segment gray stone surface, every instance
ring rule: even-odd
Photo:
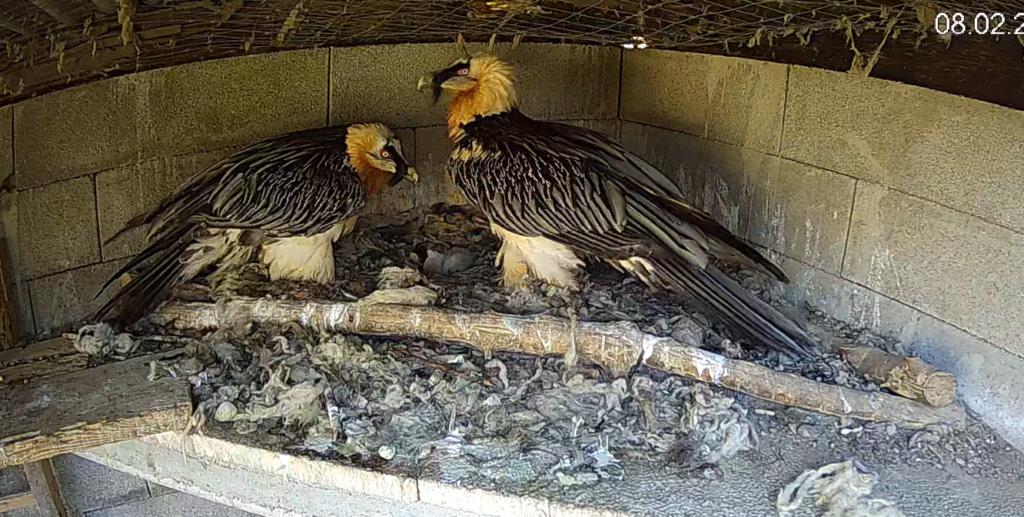
[[[599,132],[617,139],[621,138],[620,130],[621,122],[617,119],[610,119],[606,120],[573,120],[561,121],[565,123]]]
[[[3,517],[39,517],[40,513],[36,507],[31,507],[29,508],[24,508],[15,510],[8,512],[2,513]]]
[[[850,178],[758,152],[655,127],[623,122],[623,136],[626,146],[676,180],[685,193],[686,201],[706,211],[740,237],[838,274],[840,270],[848,228],[855,181]]]
[[[917,198],[861,180],[858,185],[843,276],[869,288],[910,305],[1024,357],[1024,319],[1020,316],[1024,301],[1024,236],[975,218]]]
[[[454,45],[402,45],[360,46],[330,49],[331,68],[330,115],[332,125],[362,122],[380,122],[393,127],[413,127],[443,123],[445,111],[441,103],[434,105],[429,94],[416,91],[417,79],[427,72],[447,65],[452,59],[446,51]]]
[[[394,45],[335,48],[331,50],[331,122],[335,124],[376,120],[395,127],[417,127],[441,124],[444,120],[444,102],[433,105],[429,94],[416,91],[416,83],[420,76],[446,66],[459,56],[453,44],[433,44],[429,45]],[[523,111],[532,116],[544,119],[604,119],[617,117],[619,61],[620,52],[617,48],[542,44],[523,44],[513,51],[510,45],[498,45],[497,53],[517,68],[519,90]],[[469,45],[469,51],[474,52],[484,50],[484,45]]]
[[[138,76],[141,90],[138,117],[142,158],[163,157],[247,144],[263,138],[295,130],[323,126],[327,123],[328,81],[328,50],[316,49],[276,53],[201,62],[143,73]]]
[[[704,166],[693,177],[692,191],[696,194],[696,203],[743,238],[770,248],[834,273],[840,271],[846,241],[855,181],[851,178],[758,152],[712,141],[706,141],[701,156]]]
[[[29,285],[34,313],[36,331],[40,333],[61,328],[66,325],[78,321],[87,316],[111,298],[120,285],[116,282],[105,290],[99,297],[95,297],[101,286],[122,266],[126,263],[127,258],[73,269],[30,281]]]
[[[416,134],[417,162],[420,168],[420,182],[416,187],[416,200],[422,206],[429,206],[436,203],[461,204],[467,203],[450,181],[445,172],[445,167],[451,148],[447,134],[447,128],[443,126],[435,126],[426,128],[417,128]]]
[[[229,444],[182,447],[158,446],[149,440],[121,442],[81,454],[128,472],[173,483],[192,493],[263,515],[408,516],[472,515],[515,516],[677,516],[776,517],[775,499],[780,489],[805,470],[848,459],[864,446],[850,444],[857,439],[828,432],[819,437],[803,438],[782,426],[762,432],[757,450],[741,454],[721,467],[721,475],[710,479],[660,464],[647,464],[635,458],[621,458],[624,478],[565,490],[537,491],[524,498],[487,490],[444,485],[427,476],[416,481],[408,500],[364,494],[388,483],[388,476],[327,463],[303,459],[256,460],[263,452]],[[1010,452],[992,459],[996,467],[983,475],[967,475],[954,465],[945,467],[932,461],[907,462],[876,457],[866,466],[880,477],[872,495],[893,501],[909,516],[959,517],[1019,515],[1018,509],[1024,504],[1019,453]],[[316,474],[316,480],[301,482],[292,477],[299,471]],[[352,485],[359,488],[356,492],[323,488],[327,486]],[[200,456],[185,460],[181,450],[201,450]],[[810,517],[814,512],[804,509],[795,515]],[[202,459],[203,469],[191,467]]]
[[[77,87],[18,103],[14,106],[17,185],[19,189],[27,189],[109,168],[128,164],[137,160],[139,155],[138,129],[135,112],[139,97],[138,84],[141,76],[127,76]]]
[[[631,122],[623,121],[621,129],[621,141],[628,150],[641,157],[671,178],[682,189],[687,201],[692,204],[696,199],[695,187],[697,183],[696,178],[702,169],[701,153],[704,139],[684,133]]]
[[[624,120],[655,125],[721,141],[772,154],[777,154],[781,137],[786,94],[787,67],[780,64],[701,54],[648,50],[641,52],[624,53],[621,115]]]
[[[164,198],[199,171],[232,153],[236,148],[229,148],[210,152],[166,158],[160,158],[138,164],[97,173],[96,182],[99,231],[103,260],[108,261],[140,253],[145,247],[144,228],[138,228],[125,233],[113,241],[105,243],[131,219],[152,209]]]
[[[80,454],[96,461],[154,482],[161,483],[196,496],[264,516],[366,517],[473,517],[479,514],[456,511],[411,501],[381,497],[290,480],[291,468],[269,472],[251,468],[227,467],[211,461],[184,457],[182,451],[134,440],[100,447]],[[387,489],[381,479],[379,487],[363,486],[364,489]],[[243,458],[236,458],[243,464],[247,461]],[[147,515],[143,514],[113,514],[118,515]]]
[[[149,491],[152,497],[157,497],[168,494],[174,493],[176,491],[171,488],[150,481],[146,481]]]
[[[97,228],[93,179],[85,176],[17,193],[19,262],[24,277],[30,279],[99,261],[99,246]]]
[[[0,109],[0,182],[14,172],[13,141],[13,108],[9,106]]]
[[[803,263],[769,252],[769,258],[782,266],[793,282],[787,286],[786,299],[798,306],[810,305],[856,328],[864,328],[881,335],[897,338],[908,353],[915,354],[942,370],[953,373],[957,377],[959,399],[1016,448],[1024,450],[1024,402],[1024,359],[896,300]]]
[[[904,84],[794,66],[791,74],[782,154],[786,157],[881,184],[953,207],[1018,230],[1024,229],[1024,145],[1024,140],[1019,137],[1024,126],[1024,112]]]
[[[128,503],[146,500],[150,497],[145,480],[125,474],[102,465],[73,455],[63,455],[53,459],[54,470],[63,496],[75,515],[90,514],[94,510],[114,507]],[[120,515],[150,515],[145,513],[117,514]]]
[[[30,487],[24,473],[24,469],[20,466],[14,466],[0,469],[0,498],[29,491]]]
[[[215,503],[193,496],[179,492],[172,493],[116,507],[86,513],[86,517],[193,517],[197,516],[208,517],[244,517],[254,515],[228,506]]]

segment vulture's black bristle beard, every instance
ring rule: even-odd
[[[433,104],[436,105],[439,101],[442,94],[442,88],[438,85],[434,85],[432,90],[433,96]]]

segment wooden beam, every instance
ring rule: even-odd
[[[29,463],[24,466],[25,471],[40,517],[67,517],[67,511],[52,469],[52,462],[48,459]]]
[[[46,379],[34,380],[22,385],[0,390],[0,438],[0,468],[39,460],[157,433],[184,429],[192,413],[190,393],[187,381],[168,377],[148,381],[149,363],[179,352],[170,352],[110,364]]]
[[[75,350],[72,340],[61,337],[19,348],[0,352],[0,386],[13,386],[20,385],[33,380],[38,380],[66,374],[87,368],[90,358],[85,354],[80,353]]]
[[[36,501],[34,495],[30,492],[22,493],[0,498],[0,514],[19,509],[28,508],[36,505]]]

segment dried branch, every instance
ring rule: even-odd
[[[515,316],[496,313],[468,313],[436,308],[335,302],[331,303],[299,302],[262,299],[240,299],[218,304],[172,302],[150,316],[155,323],[180,329],[209,329],[251,322],[277,324],[295,322],[322,331],[430,339],[435,341],[465,343],[481,349],[489,356],[493,351],[513,351],[539,355],[566,354],[572,330],[569,320],[547,316]],[[875,421],[884,421],[915,428],[937,423],[962,424],[966,415],[959,403],[937,409],[906,399],[882,393],[869,393],[820,383],[794,375],[775,371],[749,362],[734,360],[673,340],[643,333],[632,323],[580,322],[576,330],[576,346],[579,356],[621,373],[627,371],[641,360],[649,366],[682,376],[703,381],[778,403],[832,415]]]

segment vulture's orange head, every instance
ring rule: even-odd
[[[367,123],[348,126],[346,139],[347,153],[362,182],[366,185],[371,194],[375,194],[381,190],[385,184],[395,186],[405,178],[417,183],[418,177],[415,169],[410,165],[403,152],[401,143],[389,128],[380,123]]]
[[[509,65],[495,56],[488,54],[478,54],[473,56],[459,58],[444,69],[433,72],[420,78],[418,84],[418,89],[422,91],[428,88],[432,90],[435,102],[446,92],[452,96],[448,106],[448,116],[450,131],[454,135],[459,126],[468,122],[477,116],[485,116],[505,112],[515,108],[517,104],[517,98],[514,82],[514,69]]]

